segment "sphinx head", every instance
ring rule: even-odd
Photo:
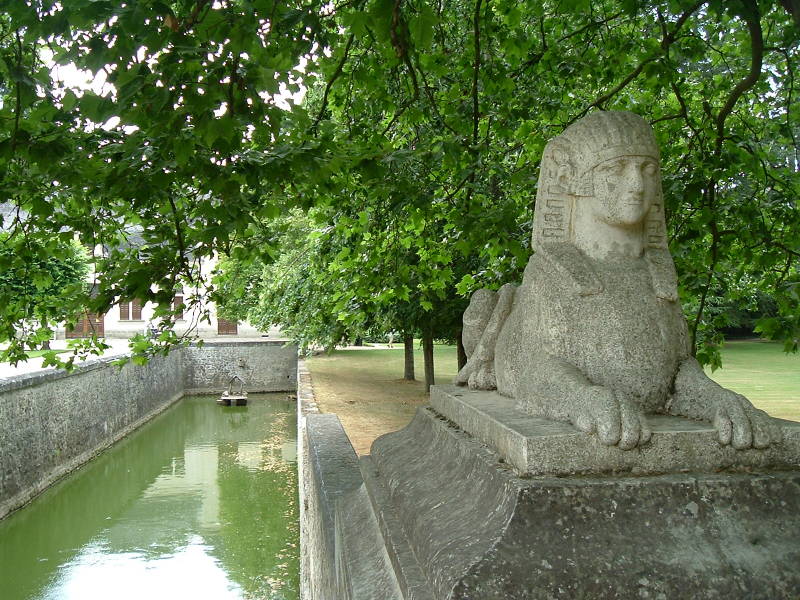
[[[546,145],[541,164],[534,221],[533,246],[537,249],[549,243],[574,242],[576,217],[588,218],[612,227],[629,228],[641,232],[643,244],[647,247],[665,248],[665,230],[659,166],[659,152],[652,129],[648,123],[634,113],[619,111],[598,111],[587,116],[573,124]]]

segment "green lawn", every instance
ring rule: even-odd
[[[27,354],[29,358],[37,358],[42,356],[49,351],[45,350],[28,350]],[[63,349],[55,349],[51,351],[57,354],[63,353],[68,351]]]
[[[723,368],[709,374],[715,381],[748,397],[755,405],[776,417],[800,421],[800,354],[785,354],[780,343],[747,340],[726,342],[722,352]],[[355,370],[361,378],[367,374],[386,383],[402,377],[403,361],[402,345],[392,350],[369,349],[336,353],[337,360],[336,371],[346,379],[350,377],[347,371]],[[440,383],[451,382],[456,373],[456,351],[454,346],[435,345],[436,382]],[[423,379],[424,374],[421,349],[417,347],[415,353],[416,378]]]
[[[708,374],[717,382],[746,396],[758,407],[776,417],[800,421],[800,354],[787,354],[782,351],[782,344],[762,341],[730,341],[725,344],[722,352],[723,368]]]
[[[404,357],[403,343],[395,343],[393,349],[389,349],[365,347],[356,349],[337,350],[329,356],[342,359],[341,368],[348,370],[352,369],[362,373],[369,372],[374,375],[374,379],[399,379],[403,377]],[[450,383],[457,373],[457,354],[455,346],[434,344],[434,355],[436,383]],[[415,340],[414,354],[415,360],[415,374],[418,380],[424,380],[424,365],[422,348],[419,340]]]

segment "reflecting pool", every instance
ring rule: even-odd
[[[212,396],[189,396],[0,523],[0,600],[158,600],[162,599],[223,600],[257,599],[286,600],[299,598],[299,558],[296,453],[296,405],[283,394],[252,394],[246,407],[219,407]]]

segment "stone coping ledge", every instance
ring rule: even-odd
[[[0,376],[0,394],[15,390],[39,385],[48,382],[108,367],[115,361],[132,356],[130,352],[117,352],[110,355],[93,357],[77,362],[71,371],[53,367],[48,367],[37,370],[4,377]],[[259,339],[248,339],[224,340],[217,339],[205,340],[200,347],[195,341],[185,347],[198,349],[220,347],[237,347],[255,345],[278,346],[284,346],[292,343],[291,340],[271,338]],[[171,352],[180,352],[184,347],[175,347]]]
[[[257,338],[235,339],[228,339],[215,338],[203,341],[202,347],[215,346],[229,346],[252,345],[275,345],[284,346],[293,343],[292,340],[283,338]],[[198,342],[191,342],[188,347],[199,347]]]
[[[733,471],[750,471],[756,469],[797,469],[800,465],[800,423],[775,419],[783,433],[783,441],[767,449],[736,450],[718,443],[717,433],[710,424],[672,416],[648,416],[653,435],[650,442],[642,447],[626,451],[602,444],[596,436],[580,432],[569,424],[532,416],[515,408],[515,401],[495,392],[475,391],[452,385],[431,387],[431,405],[434,410],[495,451],[522,476],[563,476],[589,474],[616,474],[649,475],[673,473]]]
[[[38,385],[48,382],[108,367],[115,361],[131,355],[128,353],[109,356],[93,357],[83,361],[77,362],[71,371],[50,367],[6,377],[0,377],[0,394],[6,392]]]
[[[298,358],[297,379],[298,420],[308,415],[321,413],[315,398],[312,378],[305,360]]]

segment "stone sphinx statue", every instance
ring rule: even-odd
[[[474,389],[493,389],[516,400],[518,407],[533,415],[569,422],[586,433],[596,433],[603,443],[627,450],[647,443],[651,436],[646,414],[676,415],[714,423],[721,444],[739,449],[767,447],[779,437],[770,418],[742,396],[711,381],[691,354],[687,325],[678,301],[675,268],[666,243],[659,151],[650,125],[633,113],[599,111],[579,120],[546,145],[542,159],[535,209],[532,256],[526,268],[521,286],[506,285],[497,292],[478,289],[464,315],[464,345],[469,359],[455,381]]]

